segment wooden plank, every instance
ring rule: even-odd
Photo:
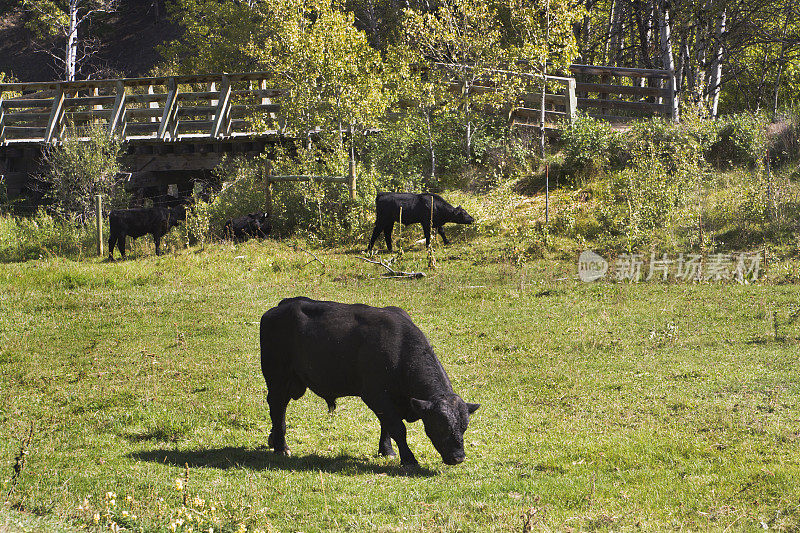
[[[163,107],[155,107],[153,108],[128,108],[126,111],[127,116],[130,118],[148,118],[159,117],[163,115]],[[155,123],[157,121],[151,121]]]
[[[75,121],[85,121],[97,119],[109,119],[112,113],[112,109],[101,109],[99,110],[87,111],[83,111],[65,112],[65,116]]]
[[[655,87],[645,87],[595,83],[579,83],[576,83],[576,90],[581,92],[613,94],[640,96],[666,96],[668,91]]]
[[[520,96],[519,100],[525,103],[526,106],[535,105],[541,105],[541,94],[528,93]],[[565,95],[560,95],[545,93],[545,102],[546,104],[566,106],[566,99]]]
[[[46,121],[50,118],[50,113],[9,113],[5,112],[4,119],[6,124],[16,124],[24,122],[36,122],[40,121],[45,122],[42,127],[46,126]]]
[[[570,66],[570,71],[574,74],[609,75],[635,78],[642,77],[653,77],[667,79],[671,76],[670,71],[665,70],[616,67],[586,65],[574,64]]]
[[[64,113],[64,108],[65,92],[60,90],[52,102],[52,108],[44,136],[44,142],[48,144],[54,142],[60,132]]]
[[[214,122],[213,120],[181,120],[178,125],[178,133],[190,131],[195,131],[200,130],[207,131],[213,126]]]
[[[183,92],[178,94],[179,101],[192,100],[210,100],[215,98],[218,96],[218,92],[212,89],[208,91]]]
[[[113,104],[115,100],[115,96],[93,96],[89,97],[75,97],[65,98],[64,106],[87,106],[91,105],[95,106],[100,105],[108,105]]]
[[[4,130],[7,135],[26,135],[24,139],[29,139],[41,141],[44,137],[47,127],[15,126],[5,126]]]
[[[69,82],[60,82],[56,81],[46,82],[0,83],[0,91],[12,91],[17,92],[55,90],[62,88],[66,92],[75,92],[85,90],[90,90],[95,87],[113,90],[116,85],[116,81],[122,81],[126,87],[158,85],[166,85],[170,79],[174,79],[176,84],[206,83],[214,81],[219,82],[223,77],[227,77],[230,82],[245,81],[257,81],[271,79],[275,73],[264,71],[244,72],[227,74],[221,73],[176,76],[172,77],[167,76],[113,79],[103,80],[84,80]],[[275,91],[282,91],[279,89],[271,89]]]
[[[131,103],[144,103],[161,102],[167,100],[167,93],[154,93],[142,94],[126,94],[126,100]]]
[[[578,109],[584,109],[597,107],[611,109],[619,109],[642,112],[650,114],[655,113],[668,115],[670,112],[670,107],[666,105],[646,102],[633,102],[621,100],[584,98],[578,98]]]
[[[125,139],[126,108],[126,96],[124,84],[121,81],[117,81],[116,88],[116,94],[112,112],[109,118],[108,129],[109,137],[113,139],[118,136]]]
[[[231,95],[231,90],[230,79],[224,75],[221,82],[219,99],[214,118],[214,124],[211,130],[210,137],[215,138],[220,137],[223,132],[227,130],[229,115]]]
[[[6,109],[19,108],[51,108],[53,99],[51,98],[37,98],[35,99],[9,99],[2,102],[2,108]]]
[[[127,121],[125,126],[127,131],[131,134],[141,134],[143,133],[152,134],[157,132],[159,124],[154,122],[133,122]]]
[[[532,118],[539,119],[541,115],[541,110],[533,108],[515,108],[511,113],[513,117],[517,117]],[[566,112],[552,111],[546,110],[545,112],[546,116],[549,116],[555,118],[569,118],[569,114]]]
[[[280,106],[277,104],[257,104],[255,105],[235,105],[231,106],[231,117],[239,118],[260,112],[267,114],[274,114],[280,110]]]
[[[603,115],[591,113],[587,115],[592,118],[609,122],[620,123],[626,123],[635,121],[642,120],[643,117],[633,117],[629,116],[609,115],[605,114]]]
[[[181,107],[177,112],[179,117],[194,116],[204,116],[212,114],[216,111],[216,106],[188,106],[186,107]]]

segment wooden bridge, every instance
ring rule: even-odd
[[[109,136],[121,140],[124,150],[124,166],[130,170],[137,187],[153,187],[163,194],[171,184],[191,187],[190,180],[215,168],[226,154],[260,154],[279,141],[282,123],[277,114],[280,106],[275,101],[283,94],[283,90],[267,87],[270,73],[262,72],[59,82],[12,83],[0,84],[0,115],[0,170],[9,197],[19,196],[30,177],[35,175],[44,147],[59,143],[70,128],[80,133],[82,127],[89,125],[105,130]]]
[[[162,195],[174,187],[185,193],[191,189],[193,180],[207,178],[226,155],[257,155],[269,150],[283,139],[279,102],[285,91],[270,86],[271,74],[266,72],[154,77],[64,82],[0,83],[0,179],[9,198],[19,197],[39,170],[43,149],[60,142],[71,127],[77,132],[88,125],[103,129],[108,135],[121,141],[124,153],[122,164],[131,172],[133,188],[149,190],[149,196]],[[580,111],[604,120],[619,122],[656,115],[677,119],[673,73],[669,71],[580,65],[571,65],[571,77],[548,76],[546,86],[561,88],[552,94],[545,94],[545,119],[547,129],[557,129]],[[541,93],[522,94],[509,114],[511,126],[539,127],[541,116]],[[477,85],[470,90],[494,90]]]

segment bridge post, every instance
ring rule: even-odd
[[[171,77],[168,81],[168,93],[163,112],[161,121],[158,132],[158,139],[165,140],[168,134],[171,140],[175,140],[177,129],[177,99],[178,87],[175,78]]]
[[[54,97],[50,115],[44,137],[44,143],[49,144],[57,140],[61,132],[61,127],[64,111],[64,107],[65,93],[61,84],[59,84],[58,91],[55,97]]]
[[[122,81],[118,80],[116,83],[116,97],[108,124],[109,138],[113,139],[120,131],[120,136],[124,141],[125,137],[125,126],[126,122],[125,109],[125,88]]]
[[[226,75],[223,75],[219,93],[219,97],[211,133],[211,138],[215,139],[221,136],[227,129],[227,121],[229,117],[231,92],[230,78]]]
[[[568,115],[570,123],[575,122],[577,107],[576,86],[576,82],[575,78],[569,78],[567,82],[565,100],[566,111]]]

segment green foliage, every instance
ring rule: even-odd
[[[202,249],[212,239],[212,227],[211,225],[212,205],[200,199],[195,199],[191,206],[187,210],[186,219],[183,225],[186,236],[187,243],[199,243]]]
[[[767,118],[760,114],[750,113],[739,113],[725,118],[721,123],[716,140],[709,150],[709,159],[718,166],[744,166],[753,168],[763,165],[767,154],[768,141],[767,136]]]
[[[52,187],[48,193],[56,209],[62,216],[84,220],[94,218],[94,196],[101,194],[110,201],[108,208],[123,205],[127,199],[125,192],[117,176],[120,170],[118,159],[121,151],[119,142],[110,138],[103,128],[93,126],[83,130],[72,129],[62,144],[51,148],[44,155],[46,167],[44,178]],[[79,136],[87,136],[80,140]]]
[[[562,141],[564,156],[564,168],[567,178],[574,184],[582,184],[595,178],[611,169],[620,165],[622,141],[619,134],[614,131],[609,123],[586,116],[580,115],[576,120],[565,127],[562,132]]]
[[[40,208],[36,215],[29,217],[0,216],[0,262],[14,262],[53,256],[79,258],[86,254],[93,253],[96,243],[96,230],[93,224],[83,224],[50,214]]]

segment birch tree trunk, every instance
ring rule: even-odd
[[[65,61],[65,77],[66,81],[74,81],[76,73],[78,38],[78,22],[77,15],[78,8],[77,4],[78,0],[69,0],[69,24],[66,42]]]
[[[710,110],[711,118],[716,119],[719,99],[722,74],[722,56],[723,52],[722,39],[725,32],[726,24],[726,11],[724,8],[717,22],[715,33],[715,50],[713,59],[711,65],[711,69],[708,93],[709,91],[711,102],[711,108]]]
[[[662,65],[665,70],[669,70],[672,74],[668,80],[668,88],[671,94],[671,116],[674,121],[679,121],[678,95],[675,89],[675,76],[674,72],[675,68],[673,56],[671,36],[671,28],[668,8],[662,9],[659,0],[656,0],[656,7],[659,20],[660,46]]]

